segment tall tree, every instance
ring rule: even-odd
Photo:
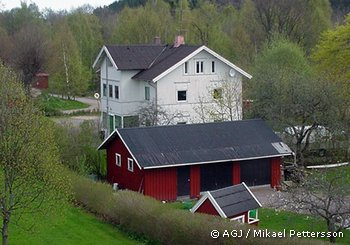
[[[85,94],[89,85],[91,75],[87,67],[84,66],[81,59],[78,46],[68,25],[64,19],[54,24],[55,30],[52,46],[54,55],[50,59],[49,65],[50,67],[52,86],[53,91],[59,93],[63,96],[65,96],[69,99],[76,97],[74,96]]]
[[[294,152],[296,152],[299,165],[304,165],[304,153],[308,147],[308,141],[311,131],[315,129],[319,124],[327,124],[326,117],[332,115],[332,101],[330,100],[333,90],[330,84],[322,79],[318,79],[312,70],[303,52],[300,47],[285,40],[277,40],[265,48],[256,60],[250,92],[250,96],[254,100],[252,109],[254,117],[261,117],[269,121],[275,130],[280,131],[287,127],[291,127],[295,138]],[[306,145],[302,143],[306,141]]]
[[[18,221],[25,213],[30,213],[33,218],[40,214],[46,215],[52,211],[56,212],[67,200],[69,192],[69,182],[58,160],[58,154],[50,124],[33,105],[25,94],[23,87],[16,79],[16,75],[6,68],[0,65],[0,162],[1,169],[0,174],[0,206],[2,221],[2,244],[8,244],[9,230],[9,224],[15,220]]]

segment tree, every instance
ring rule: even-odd
[[[297,156],[297,162],[300,166],[304,166],[304,154],[308,147],[308,140],[311,132],[320,124],[327,126],[327,119],[332,117],[334,110],[331,109],[334,107],[333,101],[329,99],[333,94],[333,87],[328,81],[318,78],[312,70],[303,52],[299,46],[282,39],[274,41],[270,46],[266,46],[256,61],[249,93],[253,100],[252,113],[252,117],[260,117],[268,121],[273,128],[277,131],[282,131],[287,127],[291,127],[295,140],[293,148]]]
[[[59,21],[54,25],[55,29],[54,37],[52,45],[53,47],[53,55],[50,59],[50,67],[52,86],[53,91],[61,94],[69,99],[76,97],[74,96],[85,94],[88,88],[90,80],[90,76],[88,68],[82,64],[82,61],[77,44],[68,25],[64,19]]]
[[[349,167],[344,167],[341,169],[325,172],[311,172],[302,182],[288,190],[287,196],[277,198],[282,202],[282,206],[297,212],[305,211],[322,218],[326,222],[328,231],[331,235],[329,238],[330,242],[335,243],[337,239],[333,232],[339,232],[350,227],[350,206],[349,197],[350,199]]]
[[[200,118],[202,122],[213,121],[229,121],[238,120],[242,119],[242,84],[237,80],[228,76],[223,78],[213,86],[207,88],[207,94],[209,95],[199,97],[199,105],[194,108]]]
[[[157,104],[155,100],[153,100],[140,107],[138,111],[136,113],[139,117],[139,124],[143,126],[147,126],[168,125],[172,123],[173,123],[175,118],[183,116],[181,112],[178,112],[172,113],[167,112],[164,108]]]
[[[44,69],[46,63],[49,56],[48,44],[48,40],[45,34],[45,30],[41,26],[29,24],[25,26],[17,33],[12,37],[13,47],[12,54],[10,60],[10,64],[17,70],[22,73],[22,77],[23,82],[28,89],[33,79],[38,72]]]
[[[35,217],[48,214],[58,212],[67,201],[70,187],[69,180],[65,175],[65,171],[61,166],[58,160],[58,152],[51,129],[52,123],[44,118],[25,94],[23,87],[18,81],[14,73],[1,65],[0,70],[0,162],[1,169],[0,174],[0,206],[2,221],[1,231],[3,244],[8,244],[9,230],[9,224],[15,220],[18,222],[27,214],[31,214],[31,219],[35,221]]]

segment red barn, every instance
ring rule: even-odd
[[[137,191],[160,200],[175,200],[180,196],[188,196],[192,198],[200,197],[200,192],[219,189],[243,182],[250,186],[270,184],[272,188],[279,187],[281,175],[281,157],[293,154],[292,152],[271,129],[267,126],[263,120],[257,119],[253,120],[247,120],[201,124],[193,124],[132,128],[116,129],[97,149],[107,149],[107,180],[111,183],[118,183],[119,187]]]
[[[35,76],[35,78],[32,84],[32,87],[42,90],[44,89],[48,89],[48,80],[49,74],[45,73],[37,73]]]
[[[228,218],[231,220],[235,220],[239,222],[258,226],[259,219],[258,218],[258,210],[262,205],[255,196],[246,185],[243,181],[242,184],[231,186],[213,191],[207,191],[201,198],[193,207],[190,211],[193,213],[203,213],[220,216],[224,218]]]

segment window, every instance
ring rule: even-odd
[[[114,124],[115,128],[121,128],[122,126],[122,120],[121,116],[116,115],[114,116],[115,120],[115,123]]]
[[[244,215],[240,215],[242,216],[238,216],[231,219],[231,221],[238,221],[240,223],[245,223],[244,220]]]
[[[133,172],[133,159],[129,158],[128,159],[128,170],[131,172]]]
[[[111,85],[109,85],[109,97],[111,97],[112,99],[113,95],[113,86]]]
[[[254,209],[256,210],[250,210],[248,213],[248,222],[249,224],[254,223],[258,221],[258,210]]]
[[[119,166],[121,166],[121,155],[117,153],[115,155],[116,159],[115,162],[116,160],[116,165]]]
[[[104,97],[107,96],[107,85],[105,84],[103,84],[103,89],[102,93]]]
[[[212,61],[211,64],[211,72],[214,73],[215,73],[215,61]]]
[[[123,127],[126,128],[139,127],[140,123],[139,122],[139,117],[137,116],[126,116],[124,117],[123,118]]]
[[[150,99],[150,87],[145,87],[145,100],[149,101]]]
[[[119,86],[114,86],[114,93],[115,99],[119,99]]]
[[[178,91],[177,92],[177,101],[186,101],[187,99],[187,91],[185,90],[180,90]]]
[[[203,73],[204,67],[204,62],[202,61],[196,61],[196,73],[199,74]]]
[[[213,98],[216,99],[221,99],[222,97],[222,88],[217,88],[213,90]]]
[[[188,74],[188,62],[185,62],[184,65],[184,74]]]

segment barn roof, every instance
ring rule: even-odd
[[[212,191],[207,191],[202,197],[194,206],[191,210],[191,212],[195,212],[204,202],[204,201],[208,199],[221,216],[225,218],[232,217],[245,212],[258,208],[262,206],[261,204],[255,196],[246,185],[244,182],[243,183],[236,185]]]
[[[132,128],[117,129],[100,145],[98,149],[106,149],[111,142],[118,138],[122,140],[135,160],[142,169],[155,168],[219,162],[245,160],[291,155],[292,151],[282,141],[261,119],[255,119],[253,120],[246,120],[200,124],[193,124]]]

